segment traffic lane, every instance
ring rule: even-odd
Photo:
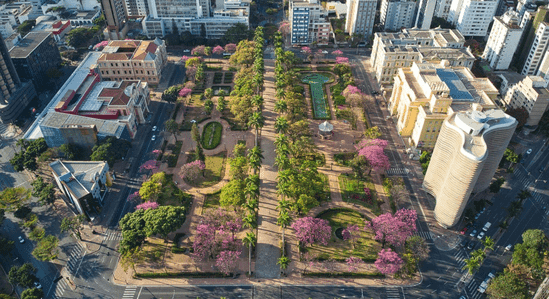
[[[532,229],[538,229],[543,222],[543,212],[538,209],[538,208],[531,199],[527,199],[524,203],[521,213],[518,217],[518,219],[515,219],[507,230],[497,243],[498,246],[506,246],[509,244],[515,244],[522,241],[522,234],[525,230]]]
[[[290,299],[317,298],[321,299],[346,298],[387,298],[387,289],[382,287],[358,288],[360,287],[330,286],[285,286],[280,289],[280,294],[274,294],[267,299],[275,298],[280,299]],[[395,292],[402,293],[402,288],[396,288]]]
[[[193,286],[185,287],[170,286],[166,287],[138,287],[136,299],[147,299],[170,298],[176,298],[181,299],[186,298],[193,299],[200,298],[202,299],[213,298],[217,299],[221,297],[225,297],[229,299],[236,298],[253,298],[253,290],[251,286]]]

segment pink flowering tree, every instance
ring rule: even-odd
[[[224,48],[218,45],[212,49],[212,53],[218,55],[219,55],[223,54],[224,50]]]
[[[150,170],[153,172],[157,170],[158,168],[158,161],[154,160],[149,160],[144,163],[144,164],[139,167],[139,171],[142,172],[149,170]]]
[[[205,55],[205,46],[203,45],[201,45],[196,47],[191,50],[191,55],[194,56],[201,56]]]
[[[374,264],[378,271],[385,275],[392,275],[399,271],[404,261],[399,257],[397,253],[393,252],[390,248],[388,249],[383,249],[379,252],[378,257]]]
[[[354,94],[358,94],[363,95],[364,93],[358,87],[351,85],[349,85],[343,90],[342,95],[346,97],[347,97]]]
[[[184,62],[186,62],[188,59],[193,58],[185,55],[181,57],[181,60]]]
[[[370,167],[370,172],[373,168],[374,171],[384,171],[390,169],[390,164],[389,160],[387,156],[384,152],[384,150],[388,144],[387,140],[377,139],[365,139],[358,143],[355,147],[359,156],[363,156],[366,160]]]
[[[337,58],[336,56],[336,63],[339,64],[344,64],[349,63],[349,58],[345,57],[338,56]]]
[[[141,204],[137,205],[135,209],[138,210],[142,209],[145,210],[151,209],[155,209],[159,207],[159,204],[157,202],[151,201],[149,202],[145,202]]]
[[[152,151],[152,153],[156,159],[162,152],[162,151],[158,149],[156,149]]]
[[[295,221],[291,226],[295,231],[295,234],[299,241],[302,246],[306,247],[316,243],[327,245],[328,241],[330,238],[332,229],[329,224],[327,220],[318,218],[308,217],[303,217]]]
[[[360,234],[361,230],[358,225],[353,224],[344,229],[342,232],[343,239],[350,242],[352,246],[353,250],[357,241],[360,238]]]
[[[233,43],[230,43],[225,45],[225,51],[229,53],[234,53],[236,51],[237,45]]]
[[[278,30],[283,34],[285,35],[289,33],[290,29],[290,25],[289,22],[286,21],[281,23]]]
[[[184,87],[192,90],[193,89],[197,86],[196,85],[195,83],[191,81],[187,81],[184,86]]]
[[[216,260],[216,265],[220,271],[226,275],[228,275],[233,271],[235,270],[239,256],[241,255],[241,251],[234,251],[224,250],[226,251],[221,251],[219,255]]]
[[[343,53],[341,50],[336,50],[331,53],[331,54],[336,56],[340,56],[344,54]]]
[[[399,246],[403,245],[408,237],[412,236],[413,233],[417,231],[416,225],[417,215],[416,211],[414,210],[401,209],[394,215],[387,213],[380,215],[372,220],[371,222],[367,221],[366,224],[366,228],[372,230],[375,234],[375,239],[381,242],[384,249],[387,242],[395,246]]]
[[[109,41],[107,40],[105,41],[101,41],[103,42],[98,43],[93,47],[95,50],[103,48],[108,45]]]
[[[311,48],[306,46],[305,46],[301,48],[302,52],[308,55],[310,55],[312,52]]]
[[[349,269],[349,272],[357,272],[358,268],[366,263],[361,259],[362,258],[352,256],[346,259],[346,261],[347,265]]]
[[[216,229],[214,225],[208,224],[199,224],[196,229],[193,245],[193,255],[196,259],[200,260],[204,260],[210,258],[212,253],[213,248],[215,243]]]
[[[131,202],[133,201],[137,201],[141,200],[141,198],[139,194],[139,191],[135,191],[137,192],[132,193],[127,197],[127,201]]]
[[[185,87],[181,89],[178,94],[179,97],[186,97],[191,94],[192,91],[193,90],[186,87]]]
[[[193,257],[197,260],[217,259],[222,251],[241,251],[241,242],[236,239],[236,235],[242,229],[242,222],[236,213],[227,211],[223,209],[211,210],[205,210],[204,217],[197,227],[193,244]]]
[[[205,165],[203,161],[199,160],[194,161],[186,164],[182,166],[180,171],[179,174],[182,179],[186,179],[190,181],[194,181],[202,172],[205,168]]]

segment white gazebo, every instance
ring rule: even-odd
[[[322,138],[331,138],[334,126],[326,121],[319,125],[319,133]]]

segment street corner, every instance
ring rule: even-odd
[[[449,251],[454,249],[459,244],[460,240],[460,236],[457,234],[451,232],[441,233],[436,232],[432,232],[432,237],[434,244],[438,250],[443,251]]]

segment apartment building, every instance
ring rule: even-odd
[[[448,17],[448,21],[454,24],[459,31],[465,36],[469,37],[478,36],[485,37],[487,34],[488,28],[497,10],[498,0],[453,0]]]
[[[347,14],[345,28],[345,32],[349,34],[349,35],[358,34],[362,35],[363,40],[367,41],[370,37],[372,35],[376,11],[377,5],[377,1],[373,0],[348,0],[347,3]]]
[[[447,19],[449,14],[452,2],[452,0],[438,0],[436,3],[434,14],[434,16],[445,19]]]
[[[292,45],[307,45],[315,42],[319,44],[327,44],[328,42],[330,30],[330,24],[327,18],[327,11],[324,10],[320,2],[316,0],[292,0],[289,4],[289,16],[291,40]]]
[[[0,77],[0,120],[4,123],[15,121],[17,118],[25,108],[37,95],[35,88],[31,81],[27,81],[21,80],[15,68],[3,38],[0,35],[0,70],[1,68]]]
[[[536,76],[526,76],[520,81],[509,88],[503,98],[506,107],[513,108],[525,108],[529,115],[526,125],[529,126],[536,126],[539,122],[544,113],[549,108],[549,90],[546,89],[547,83],[542,77]]]
[[[483,109],[492,109],[497,108],[494,102],[499,92],[487,78],[476,78],[467,67],[449,67],[448,62],[444,61],[439,64],[414,62],[411,67],[400,68],[396,77],[389,103],[390,114],[397,116],[397,128],[401,136],[407,139],[409,143],[420,148],[430,148],[434,147],[444,120],[448,115],[454,112],[467,110],[474,105],[478,105]]]
[[[135,80],[140,80],[155,85],[159,83],[161,78],[163,68],[167,62],[167,55],[165,46],[165,42],[157,38],[153,41],[128,40],[120,41],[111,41],[103,50],[97,62],[98,70],[103,80],[112,81]]]
[[[393,83],[399,68],[404,67],[411,67],[414,62],[426,62],[424,61],[439,62],[445,59],[452,66],[463,66],[471,68],[474,62],[475,58],[469,49],[463,47],[465,40],[459,31],[450,29],[432,29],[428,30],[410,29],[405,29],[400,33],[395,33],[377,32],[375,35],[370,62],[374,69],[376,78],[379,84],[389,86]]]
[[[39,31],[37,32],[30,32],[12,48],[10,50],[10,55],[15,68],[20,78],[27,81],[32,81],[37,90],[45,90],[51,87],[46,73],[51,69],[56,69],[60,67],[61,63],[61,58],[60,53],[52,34],[48,32]]]
[[[408,28],[414,26],[415,14],[417,3],[416,1],[398,0],[383,0],[381,4],[380,17],[380,22],[383,26],[385,30],[394,31],[399,30],[403,28]]]
[[[107,25],[104,31],[104,35],[107,39],[111,39],[115,40],[120,39],[124,39],[129,28],[126,24],[126,13],[124,4],[123,0],[100,0],[101,6],[104,13],[105,18]]]
[[[423,182],[423,188],[436,199],[434,214],[435,218],[440,225],[447,228],[455,226],[459,221],[472,193],[478,193],[488,188],[495,173],[517,125],[517,120],[498,109],[482,110],[478,106],[471,109],[451,113],[444,121]]]
[[[417,12],[415,20],[415,27],[419,29],[426,30],[430,29],[430,27],[436,6],[436,0],[419,0]]]
[[[147,15],[149,10],[148,0],[126,0],[124,1],[128,17],[142,17]]]
[[[488,61],[492,69],[497,70],[501,70],[508,69],[521,38],[523,30],[519,25],[520,20],[516,11],[507,11],[502,17],[494,17],[494,23],[487,42],[482,58]]]
[[[546,52],[548,48],[549,36],[549,22],[540,22],[537,27],[537,29],[535,32],[533,43],[531,45],[523,67],[521,73],[521,74],[526,75],[533,75],[537,74],[538,69]]]

